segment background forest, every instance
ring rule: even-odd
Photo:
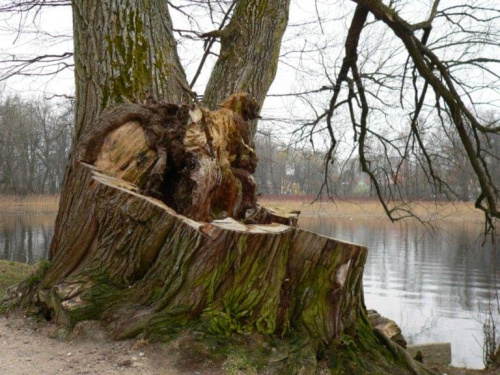
[[[0,194],[14,195],[43,194],[58,194],[61,186],[68,157],[71,149],[74,125],[73,103],[70,99],[56,103],[52,101],[24,99],[18,96],[3,96],[0,101]],[[472,201],[478,190],[478,184],[458,137],[451,132],[445,137],[443,128],[436,126],[427,130],[425,141],[435,169],[454,188],[450,191],[444,190],[442,195],[437,195],[428,183],[425,171],[417,158],[407,157],[396,152],[388,155],[382,147],[371,151],[375,156],[371,162],[379,164],[380,170],[394,171],[388,178],[391,184],[382,186],[384,192],[397,184],[401,198],[417,200]],[[326,150],[290,141],[284,142],[282,137],[267,126],[257,132],[255,140],[259,162],[255,177],[260,195],[308,196],[312,201],[318,194],[325,196],[325,162]],[[343,158],[339,156],[327,176],[328,185],[334,197],[347,198],[377,198],[368,177],[362,172],[357,155],[347,154]],[[492,139],[490,161],[493,170],[500,171],[500,140]],[[500,172],[493,177],[500,181]]]

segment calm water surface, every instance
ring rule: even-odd
[[[4,214],[0,213],[0,259],[5,259],[13,261],[28,263],[34,263],[39,259],[47,256],[49,247],[54,232],[55,214],[37,214],[33,215],[27,214]]]
[[[481,248],[481,226],[467,223],[441,224],[436,233],[430,232],[420,225],[412,223],[391,224],[383,220],[321,217],[317,218],[301,218],[299,223],[303,228],[368,247],[369,253],[364,276],[365,299],[367,306],[394,320],[400,325],[407,340],[411,344],[434,342],[452,342],[453,365],[482,368],[482,326],[489,301],[495,301],[498,290],[495,277],[500,277],[500,261],[490,243]],[[29,263],[47,255],[56,215],[0,215],[0,258]]]
[[[409,344],[420,344],[432,342],[452,342],[452,365],[482,368],[482,345],[483,341],[482,324],[486,316],[489,300],[496,307],[497,292],[496,277],[500,278],[500,261],[490,243],[482,247],[481,225],[465,223],[451,223],[441,224],[434,234],[417,223],[401,223],[392,224],[385,220],[337,218],[303,218],[299,221],[300,227],[343,240],[367,246],[369,251],[364,274],[364,289],[367,308],[375,309],[384,316],[391,318],[399,324]]]

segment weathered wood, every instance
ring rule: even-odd
[[[122,339],[140,336],[148,340],[163,340],[184,330],[201,332],[212,337],[228,336],[251,333],[262,335],[262,340],[279,340],[287,354],[275,364],[283,374],[315,374],[327,360],[334,374],[366,374],[368,370],[378,374],[424,374],[431,373],[413,361],[399,346],[385,342],[368,325],[362,291],[362,274],[367,252],[366,248],[325,237],[295,227],[279,224],[247,225],[230,218],[209,222],[197,222],[177,213],[158,199],[141,194],[137,186],[122,179],[103,174],[93,165],[78,163],[75,167],[82,191],[68,216],[67,226],[58,235],[59,246],[64,250],[56,253],[49,268],[39,284],[26,295],[25,302],[37,308],[67,330],[84,320],[102,320],[114,339]],[[11,291],[10,298],[17,298],[26,291],[21,288]],[[390,349],[385,349],[380,340]]]
[[[346,329],[356,324],[357,315],[351,312],[361,309],[362,299],[351,294],[361,288],[361,275],[367,250],[355,245],[343,243],[296,228],[277,224],[265,225],[244,225],[229,218],[205,223],[196,222],[176,213],[160,201],[134,192],[135,187],[123,181],[104,175],[87,165],[79,165],[87,185],[79,207],[72,214],[72,222],[88,220],[88,214],[92,212],[92,222],[83,233],[81,226],[66,231],[60,239],[73,251],[63,252],[52,263],[67,264],[77,257],[78,265],[68,274],[61,274],[54,266],[49,270],[37,295],[48,309],[54,312],[57,323],[71,326],[84,319],[109,319],[112,335],[116,338],[133,337],[145,331],[150,335],[172,333],[188,325],[215,334],[255,331],[265,334],[286,333],[293,329],[305,329],[318,342],[329,343]],[[81,242],[82,237],[91,238],[89,242]]]
[[[111,176],[121,178],[134,184],[146,194],[160,199],[178,212],[195,220],[208,221],[217,218],[230,217],[241,220],[248,214],[256,211],[256,186],[251,174],[255,171],[257,160],[253,146],[249,122],[256,116],[256,101],[245,93],[231,95],[221,106],[220,110],[212,112],[197,106],[179,105],[152,102],[146,105],[126,104],[112,107],[103,113],[92,130],[82,135],[77,154],[80,161],[93,164]]]
[[[371,371],[380,374],[424,374],[428,371],[414,363],[407,353],[379,331],[370,329],[363,301],[362,274],[367,251],[364,247],[339,241],[296,228],[298,213],[284,214],[257,206],[255,186],[252,177],[257,161],[251,140],[250,122],[255,114],[255,102],[245,92],[230,97],[220,110],[211,112],[201,107],[163,103],[125,104],[107,109],[89,132],[82,135],[70,181],[78,187],[66,211],[60,213],[65,225],[57,225],[52,245],[51,266],[33,283],[24,283],[7,294],[9,305],[20,297],[31,310],[35,309],[68,331],[84,320],[102,320],[115,340],[140,336],[149,340],[162,340],[180,332],[195,331],[214,338],[248,334],[259,335],[263,341],[281,340],[287,352],[277,365],[278,373],[294,374],[315,373],[326,365],[336,373],[361,374]]]
[[[136,104],[149,93],[158,98],[180,104],[187,96],[185,75],[178,58],[167,1],[118,0],[89,1],[77,0],[73,2],[76,90],[76,150],[67,169],[50,255],[51,265],[47,271],[13,289],[7,297],[11,302],[18,299],[69,329],[84,319],[101,319],[116,339],[141,335],[150,339],[162,339],[180,330],[196,329],[218,338],[251,332],[268,343],[278,341],[285,354],[272,360],[283,374],[305,374],[326,371],[341,374],[388,374],[427,373],[391,343],[370,329],[364,308],[361,278],[366,249],[280,224],[258,225],[278,221],[296,225],[296,215],[284,215],[256,208],[251,174],[255,166],[252,136],[256,128],[247,129],[248,120],[255,118],[276,72],[280,42],[287,23],[289,1],[254,0],[237,1],[230,24],[221,34],[221,52],[205,94],[206,105],[213,109],[232,92],[249,89],[258,99],[244,102],[251,107],[229,105],[216,115],[195,108],[154,103]],[[125,103],[120,107],[112,107],[101,117],[103,109],[117,103]],[[162,126],[165,118],[174,123],[180,126]],[[246,226],[230,217],[254,223]],[[187,163],[194,154],[195,164]]]
[[[404,337],[400,328],[397,323],[392,320],[382,316],[375,310],[368,310],[367,313],[369,322],[372,328],[378,330],[384,334],[390,339],[405,349],[407,348],[407,343]]]

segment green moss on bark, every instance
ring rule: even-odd
[[[110,61],[112,73],[109,78],[109,86],[104,87],[103,92],[102,107],[104,108],[110,102],[115,102],[120,103],[126,101],[142,100],[137,95],[145,95],[147,89],[152,86],[153,75],[151,66],[145,63],[148,59],[148,55],[150,47],[147,39],[144,34],[144,28],[142,16],[133,10],[123,9],[118,12],[115,16],[115,25],[112,33],[106,37],[107,49],[109,55],[113,57]],[[122,30],[128,30],[127,34]]]

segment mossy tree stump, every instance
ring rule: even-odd
[[[141,337],[151,340],[162,340],[183,331],[201,332],[212,337],[229,337],[241,334],[257,334],[265,340],[284,339],[291,348],[278,367],[284,373],[314,373],[322,370],[320,364],[333,373],[426,373],[424,369],[413,363],[403,350],[369,327],[363,302],[362,277],[367,251],[364,247],[342,242],[296,228],[296,215],[282,216],[257,206],[255,184],[252,176],[257,162],[251,137],[250,121],[255,115],[255,102],[244,93],[230,96],[219,111],[211,112],[200,107],[160,103],[126,104],[105,111],[91,132],[82,136],[72,178],[79,188],[70,201],[61,206],[72,208],[59,214],[50,254],[51,266],[37,285],[17,289],[8,296],[11,300],[23,294],[24,302],[68,330],[83,320],[102,320],[114,339]]]

